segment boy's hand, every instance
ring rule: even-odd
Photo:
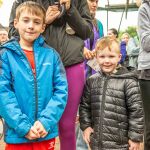
[[[41,122],[40,121],[36,121],[34,124],[34,127],[38,132],[41,138],[44,138],[48,133],[45,129]]]
[[[60,14],[60,12],[58,8],[58,5],[52,5],[54,6],[49,6],[46,12],[46,16],[45,23],[47,24],[51,24]]]
[[[60,4],[65,4],[65,9],[68,10],[70,9],[70,4],[71,4],[70,0],[60,0]]]
[[[95,51],[91,51],[85,47],[84,48],[83,54],[86,59],[93,59],[95,56]]]
[[[85,129],[83,133],[83,138],[88,145],[90,142],[90,136],[92,132],[93,134],[94,130],[90,127],[89,127]]]
[[[40,136],[37,130],[37,129],[32,126],[28,133],[27,133],[25,137],[30,140],[34,140],[35,139],[40,138]]]
[[[140,150],[140,142],[134,142],[130,140],[128,141],[129,145],[129,150]]]

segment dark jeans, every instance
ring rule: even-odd
[[[144,122],[145,120],[144,125],[144,150],[150,150],[150,80],[140,80],[140,84],[142,95],[143,104],[144,110],[144,118],[145,116]]]

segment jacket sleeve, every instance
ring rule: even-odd
[[[138,56],[140,48],[140,47],[136,45],[134,38],[130,38],[127,45],[127,52],[128,56]]]
[[[126,97],[127,106],[128,116],[129,122],[128,120],[129,125],[128,134],[129,139],[136,142],[141,142],[143,139],[143,132],[144,119],[143,108],[141,96],[140,91],[139,84],[137,80],[133,79],[128,79],[126,83]]]
[[[148,6],[145,2],[140,8],[139,10],[138,17],[138,34],[140,38],[141,44],[142,49],[145,51],[149,52],[150,50],[149,44],[150,42],[150,17],[149,13],[150,9],[149,4]],[[147,13],[148,8],[149,10]]]
[[[18,0],[13,2],[13,6],[12,6],[9,20],[9,37],[10,39],[13,35],[15,37],[20,35],[18,33],[14,26],[14,21],[16,14],[16,9],[22,2],[23,4],[23,0]]]
[[[47,131],[51,131],[56,124],[58,124],[59,121],[63,113],[67,102],[68,94],[68,86],[65,71],[62,63],[60,58],[57,53],[57,55],[54,56],[55,61],[53,77],[53,95],[49,101],[49,102],[46,107],[41,113],[38,119],[42,124],[46,130]]]
[[[1,53],[0,58],[0,116],[2,116],[10,128],[14,129],[14,131],[19,135],[17,136],[23,137],[27,134],[31,127],[32,126],[29,119],[26,115],[22,113],[17,101],[13,87],[13,79],[11,73],[11,71],[9,67],[9,63],[7,61],[7,57],[3,58]]]
[[[123,41],[121,41],[120,46],[120,51],[122,56],[121,57],[120,63],[123,63],[125,61],[126,55],[126,43]]]
[[[88,80],[87,79],[86,85],[85,85],[83,94],[81,100],[79,110],[79,116],[80,126],[81,130],[85,131],[83,130],[87,129],[85,128],[92,127],[91,112],[91,107],[90,96],[91,98],[90,93],[90,85]]]
[[[93,35],[92,28],[92,21],[89,10],[88,5],[86,0],[80,0],[79,2],[80,4],[78,8],[77,8],[72,4],[70,9],[67,13],[66,19],[68,24],[70,25],[75,32],[81,39],[85,40],[91,36],[92,33]]]

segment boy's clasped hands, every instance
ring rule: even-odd
[[[28,133],[27,133],[25,137],[30,140],[32,140],[40,138],[44,138],[48,133],[45,129],[41,122],[40,121],[36,121],[32,127],[30,129]]]

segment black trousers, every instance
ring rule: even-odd
[[[144,111],[144,150],[150,150],[150,80],[140,80],[140,84],[142,96]]]

